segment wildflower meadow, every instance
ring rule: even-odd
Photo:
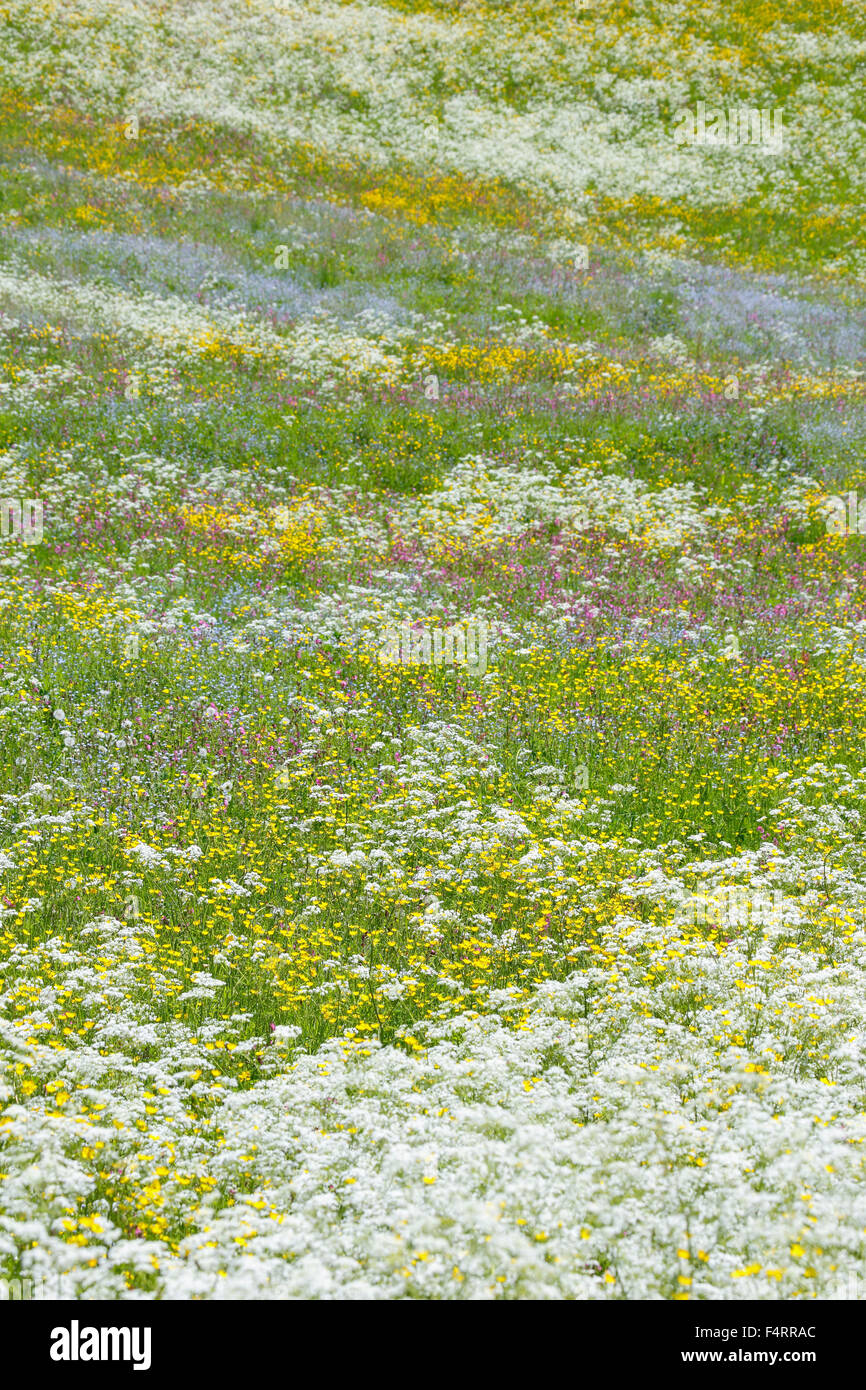
[[[866,1297],[866,201],[863,0],[658,0],[1,0],[0,42],[0,1300],[350,1300],[825,1301]]]

